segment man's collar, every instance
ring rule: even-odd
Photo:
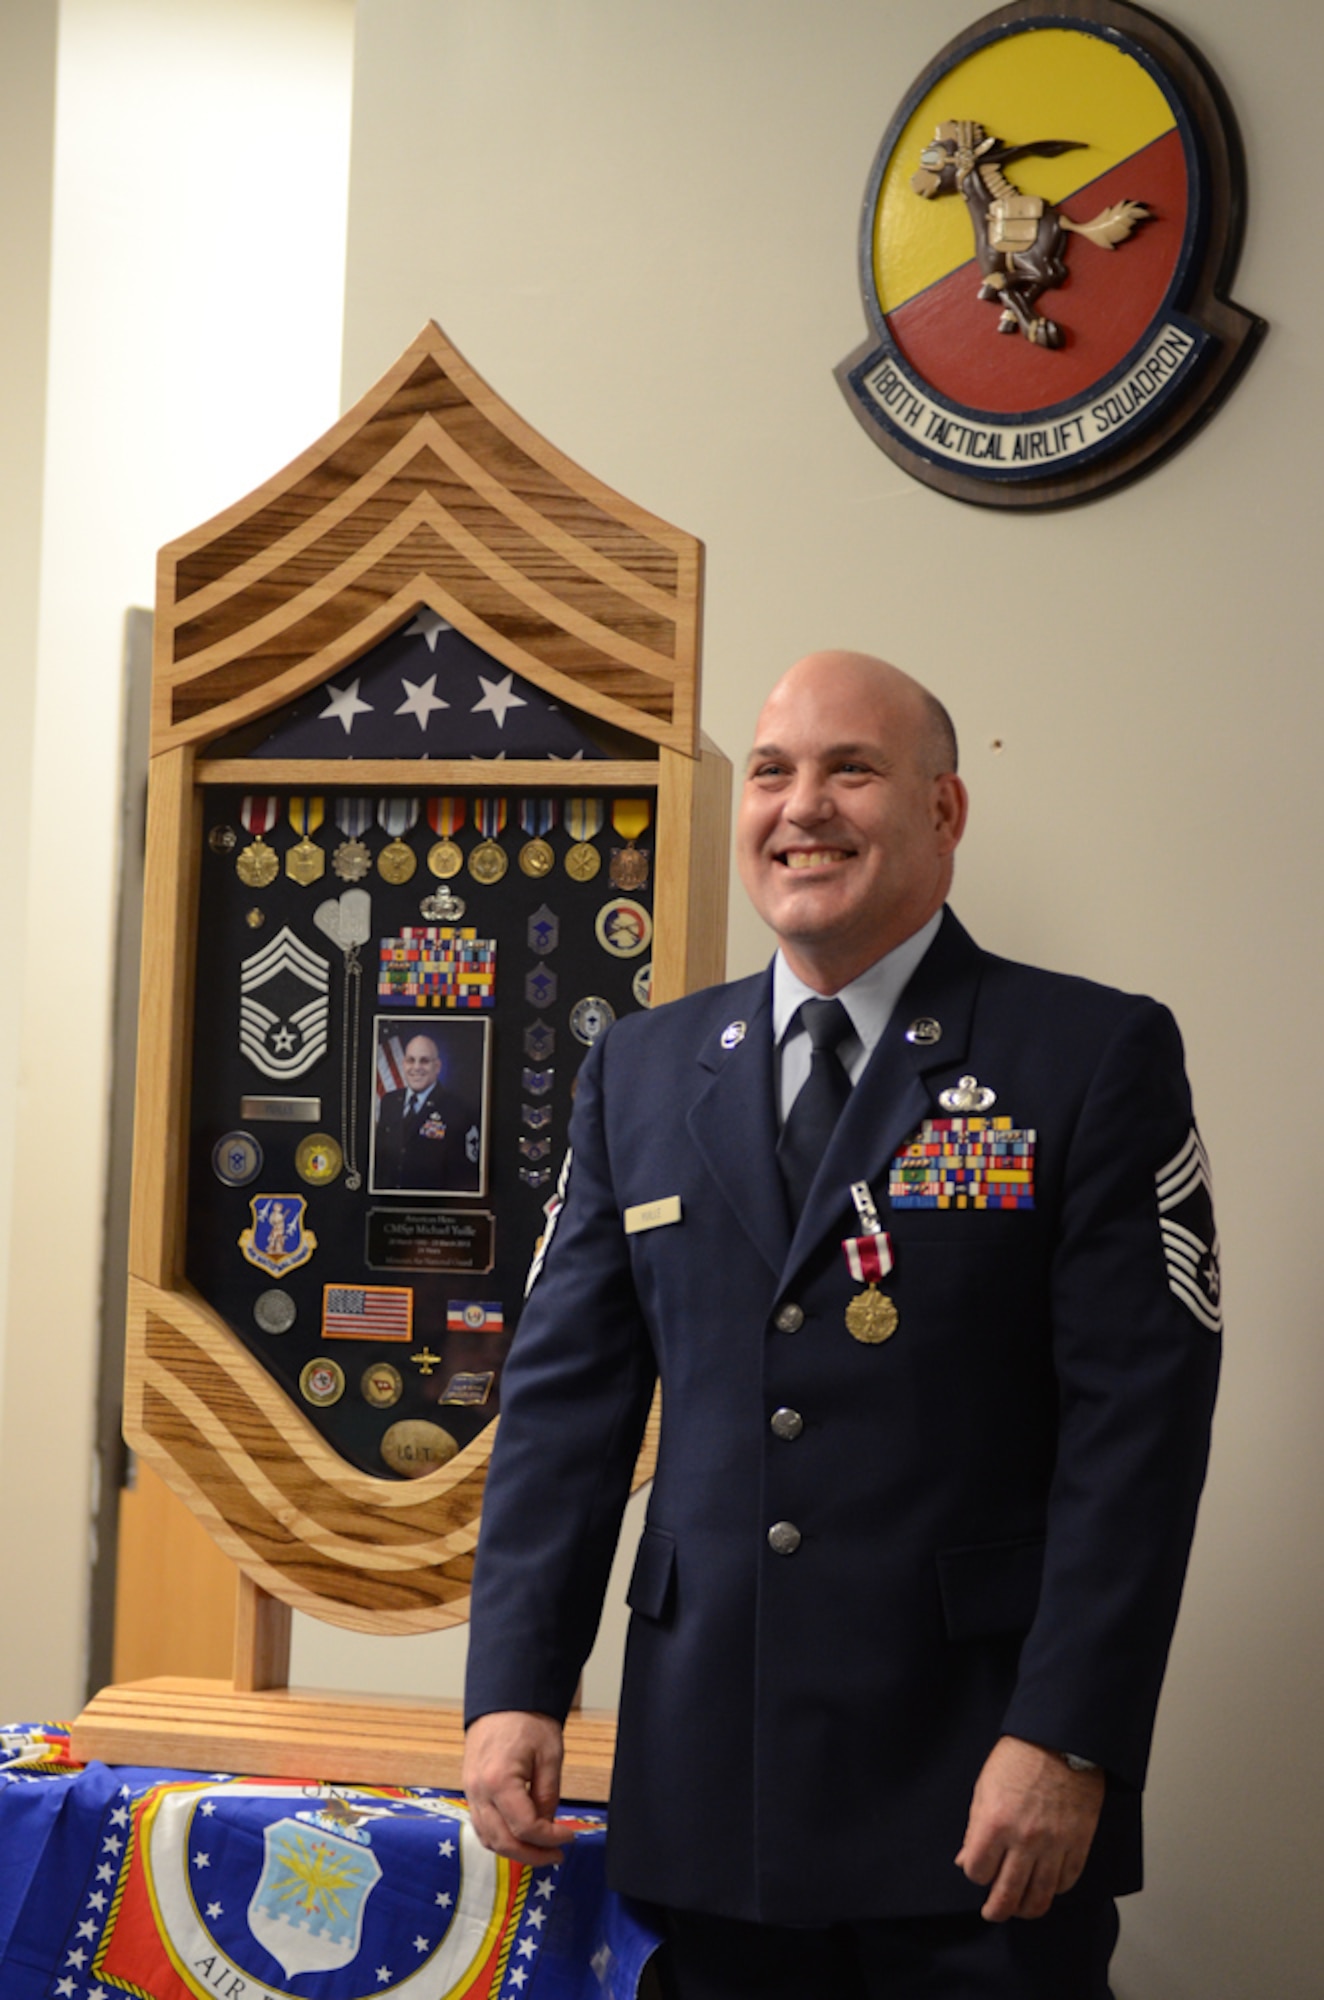
[[[942,908],[918,930],[841,989],[837,995],[849,1013],[855,1032],[867,1053],[873,1050],[900,996],[935,939],[942,922]],[[791,970],[779,948],[773,962],[772,1024],[774,1045],[780,1045],[803,1000],[824,997],[806,984]]]

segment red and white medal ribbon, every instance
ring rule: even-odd
[[[876,1284],[889,1273],[893,1266],[893,1256],[889,1234],[879,1231],[869,1234],[843,1240],[842,1246],[851,1276],[857,1283]]]

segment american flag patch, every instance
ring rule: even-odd
[[[447,1310],[447,1331],[453,1333],[501,1333],[505,1324],[501,1302],[486,1302],[457,1300],[449,1303]]]
[[[412,1337],[413,1290],[409,1287],[326,1285],[323,1289],[322,1335],[324,1339],[352,1339],[408,1342]]]
[[[978,1116],[925,1120],[915,1138],[892,1159],[889,1177],[889,1199],[892,1209],[962,1208],[985,1209],[1033,1209],[1035,1129],[1016,1128],[1009,1117],[988,1118]]]

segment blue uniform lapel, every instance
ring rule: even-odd
[[[728,988],[730,1023],[744,1021],[744,1036],[729,1049],[721,1046],[725,1022],[714,1030],[698,1055],[699,1064],[712,1075],[688,1113],[687,1127],[721,1194],[772,1271],[779,1272],[784,1260],[789,1230],[785,1190],[776,1161],[777,1128],[774,1107],[771,1025],[771,975],[767,972]]]
[[[886,1217],[887,1165],[902,1144],[935,1106],[929,1074],[959,1065],[965,1057],[979,980],[979,952],[949,910],[937,937],[900,999],[865,1071],[856,1086],[827,1147],[780,1271],[784,1288],[827,1233],[842,1232],[843,1215],[852,1234],[858,1233],[849,1191],[852,1182],[867,1180],[880,1212]],[[910,1023],[924,1016],[941,1023],[941,1039],[928,1047],[905,1039]]]

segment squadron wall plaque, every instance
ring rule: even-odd
[[[1005,507],[1046,508],[1093,497],[1150,468],[1191,434],[1235,384],[1264,331],[1264,321],[1227,300],[1242,236],[1244,176],[1234,117],[1214,73],[1186,40],[1125,0],[1017,0],[980,20],[944,48],[910,90],[887,128],[867,186],[860,232],[860,281],[871,337],[835,370],[853,412],[886,453],[917,478],[957,498]]]

